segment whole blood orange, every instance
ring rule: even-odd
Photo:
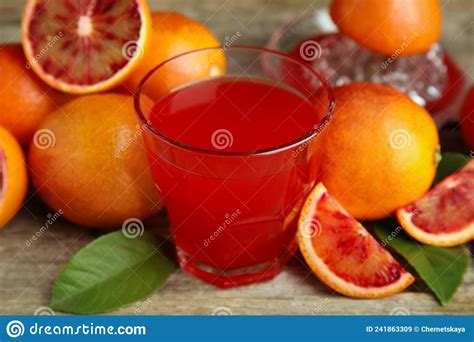
[[[54,88],[70,93],[81,94],[106,90],[115,87],[136,67],[141,55],[140,51],[146,49],[151,28],[149,10],[146,0],[110,0],[88,1],[48,0],[31,0],[26,3],[22,18],[22,43],[28,62],[40,78]]]
[[[383,248],[365,229],[359,222],[348,213],[344,209],[328,192],[321,182],[312,191],[306,200],[302,210],[298,225],[298,239],[300,249],[307,263],[320,280],[335,291],[351,297],[362,298],[375,298],[387,296],[401,291],[407,287],[414,281],[414,277],[399,264],[388,251]]]
[[[22,206],[24,198],[26,194],[28,181],[26,167],[22,150],[15,138],[5,129],[0,126],[0,228],[3,228],[18,211]]]
[[[195,20],[180,14],[172,12],[152,12],[152,21],[151,48],[145,51],[137,69],[130,75],[124,85],[130,92],[134,92],[143,77],[153,68],[165,61],[180,54],[199,49],[220,46],[219,40],[209,29]],[[219,75],[225,72],[225,56],[210,52],[206,54],[197,54],[180,63],[175,63],[160,73],[160,77],[149,79],[145,91],[151,96],[156,97],[162,95],[174,87],[211,76]]]
[[[42,82],[29,67],[22,50],[21,45],[17,44],[8,44],[0,47],[0,125],[4,127],[10,131],[22,145],[28,145],[37,127],[43,118],[69,99],[69,96],[59,93]]]
[[[474,152],[474,85],[469,90],[464,101],[465,101],[461,109],[461,113],[460,117],[461,121],[461,127],[464,139],[469,148]]]
[[[130,218],[144,219],[160,210],[159,196],[152,180],[142,138],[142,128],[134,114],[133,100],[130,96],[117,94],[101,94],[79,97],[68,103],[52,114],[41,124],[29,151],[29,161],[33,183],[41,198],[54,210],[62,210],[66,218],[73,222],[87,227],[100,228],[111,228],[120,226],[126,220]]]
[[[467,165],[457,172],[446,178],[438,184],[423,197],[401,209],[397,210],[397,217],[400,223],[407,233],[417,240],[423,243],[436,246],[454,246],[459,245],[474,239],[474,160],[470,160]]]
[[[330,7],[330,13],[333,20],[341,31],[364,47],[389,55],[399,56],[419,53],[427,51],[431,45],[438,41],[440,37],[442,18],[442,12],[439,0],[333,0]]]
[[[336,102],[334,115],[328,127],[323,131],[321,179],[330,192],[350,214],[359,219],[379,219],[390,215],[397,209],[421,197],[430,187],[435,176],[439,155],[439,143],[438,134],[434,121],[426,110],[398,91],[383,85],[368,83],[353,83],[333,89]]]

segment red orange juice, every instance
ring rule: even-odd
[[[222,287],[236,286],[259,281],[273,277],[295,251],[296,222],[302,202],[316,181],[318,170],[315,133],[327,120],[327,107],[316,105],[314,101],[286,85],[267,80],[244,77],[218,77],[189,84],[174,90],[157,100],[147,116],[151,132],[145,134],[152,172],[168,212],[181,266],[209,282]]]

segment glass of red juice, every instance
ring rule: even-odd
[[[299,213],[304,199],[317,180],[321,164],[320,136],[329,123],[334,105],[332,90],[325,80],[309,66],[281,53],[259,48],[236,46],[196,50],[171,59],[151,70],[141,83],[135,94],[135,107],[144,129],[144,136],[152,173],[167,210],[179,261],[182,268],[208,282],[220,287],[233,287],[271,279],[278,273],[297,249],[295,238]]]

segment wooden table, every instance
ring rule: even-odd
[[[345,298],[331,292],[312,275],[297,255],[276,279],[266,283],[226,290],[217,289],[180,270],[176,271],[163,289],[146,300],[114,312],[116,314],[211,314],[218,308],[222,307],[234,314],[288,314],[292,315],[313,314],[388,314],[395,312],[408,312],[413,315],[426,314],[474,314],[474,266],[467,275],[464,282],[449,307],[441,307],[433,297],[421,284],[417,283],[404,292],[386,299],[374,300],[360,300]],[[85,230],[63,221],[56,223],[41,236],[30,248],[25,243],[45,222],[49,211],[39,200],[32,198],[12,223],[0,233],[0,314],[32,314],[39,307],[48,305],[52,283],[61,269],[76,252],[96,237],[97,233]],[[304,12],[322,5],[328,1],[290,0],[243,0],[239,1],[197,0],[150,0],[152,9],[178,10],[205,23],[222,39],[238,32],[242,33],[238,44],[264,45],[277,26]],[[470,0],[443,1],[445,16],[443,42],[466,72],[472,83],[474,65],[474,2]],[[0,42],[14,42],[20,40],[19,23],[23,1],[13,0],[0,0]],[[464,149],[457,131],[446,129],[441,134],[451,149]],[[160,229],[168,229],[164,217],[157,217],[152,225]]]

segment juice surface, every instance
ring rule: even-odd
[[[225,151],[244,152],[271,148],[289,143],[308,133],[320,120],[313,104],[298,94],[286,88],[261,81],[254,81],[246,79],[219,78],[212,80],[198,83],[185,87],[166,96],[157,103],[150,118],[153,126],[169,138],[190,146],[210,150],[220,150],[211,138],[216,131],[226,130],[233,140],[231,145],[225,146]]]

